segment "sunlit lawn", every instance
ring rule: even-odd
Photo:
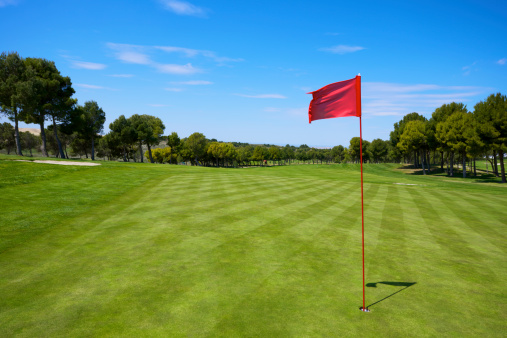
[[[360,194],[358,165],[303,165],[240,169],[225,169],[101,162],[99,167],[62,166],[11,161],[1,156],[0,169],[0,336],[264,336],[504,336],[507,331],[507,295],[505,284],[507,277],[507,190],[502,184],[452,178],[404,174],[393,165],[365,165],[366,301],[372,311],[366,314],[358,310],[362,303]]]

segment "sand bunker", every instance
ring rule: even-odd
[[[42,160],[36,160],[32,161],[24,160],[17,160],[20,161],[27,162],[42,163],[51,164],[64,165],[68,165],[87,166],[95,166],[102,165],[99,163],[77,162],[71,161],[62,161]]]

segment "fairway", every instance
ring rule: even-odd
[[[207,168],[182,166],[105,162],[95,167],[67,166],[0,160],[0,336],[247,336],[270,337],[299,336],[504,336],[507,331],[507,190],[503,185],[448,177],[426,177],[404,173],[392,164],[365,165],[364,185],[366,252],[366,302],[372,313],[358,311],[362,303],[360,183],[359,165],[302,165],[240,169]]]

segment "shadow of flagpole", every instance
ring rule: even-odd
[[[377,287],[377,284],[382,284],[394,286],[403,286],[405,287],[401,289],[377,301],[367,306],[367,308],[368,308],[385,300],[399,293],[416,284],[416,282],[391,282],[381,281],[383,282],[370,283],[366,284],[366,287]]]

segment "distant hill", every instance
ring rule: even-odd
[[[40,129],[36,128],[19,128],[19,131],[22,132],[30,132],[30,133],[35,135],[38,136],[40,135]]]

